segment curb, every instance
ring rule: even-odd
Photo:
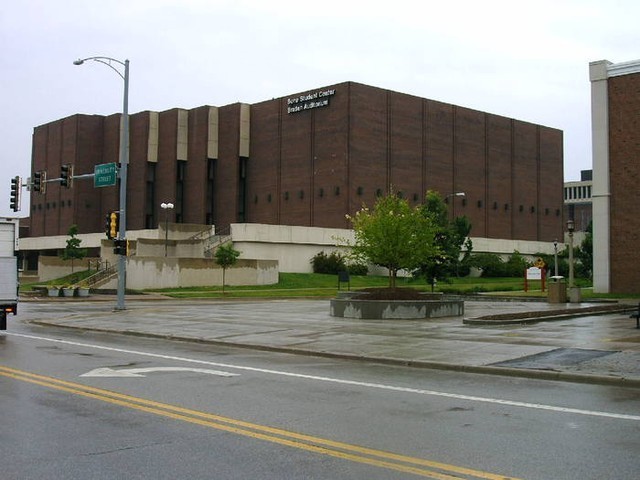
[[[625,313],[638,310],[636,306],[623,304],[612,307],[594,307],[576,308],[564,313],[559,313],[556,311],[549,311],[550,315],[544,315],[534,316],[531,314],[537,312],[527,312],[508,314],[493,315],[477,317],[464,318],[462,323],[472,325],[495,325],[528,324],[546,321],[558,321],[590,315],[601,315],[621,313]],[[545,313],[543,310],[536,313]]]
[[[636,388],[640,388],[640,378],[634,377],[618,377],[602,375],[573,373],[554,370],[521,369],[510,367],[498,367],[487,365],[466,365],[427,361],[422,361],[339,353],[255,344],[240,343],[164,334],[158,334],[128,330],[112,330],[100,328],[92,328],[63,325],[40,320],[33,320],[28,323],[44,326],[48,326],[103,333],[117,334],[204,344],[234,348],[326,358],[376,363],[388,365],[427,369],[494,375],[518,378],[525,378],[576,383]]]

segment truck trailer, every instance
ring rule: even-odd
[[[19,220],[12,218],[0,218],[0,330],[6,330],[7,326],[7,316],[10,314],[16,315],[18,303],[18,266],[16,253],[18,249],[18,238]]]

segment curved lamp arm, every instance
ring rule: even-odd
[[[113,70],[125,81],[125,74],[121,73],[112,63],[114,62],[120,65],[126,69],[127,68],[128,60],[122,61],[110,57],[98,56],[89,57],[82,59],[78,59],[73,62],[74,65],[82,65],[85,61],[92,60],[106,65]]]

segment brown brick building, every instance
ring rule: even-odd
[[[593,186],[594,258],[594,290],[600,292],[640,294],[640,261],[637,253],[640,242],[640,224],[638,184],[640,180],[640,60],[616,64],[606,61],[590,63],[590,77],[592,89]]]
[[[128,183],[127,230],[154,228],[165,218],[159,207],[162,201],[176,204],[169,221],[217,225],[218,229],[235,222],[347,228],[346,216],[393,188],[414,204],[419,203],[428,189],[438,190],[443,196],[465,191],[466,197],[449,197],[452,214],[469,216],[475,237],[550,241],[563,235],[563,138],[560,130],[352,82],[347,82],[255,104],[234,104],[221,107],[203,106],[191,110],[175,109],[162,112],[140,112],[130,116],[130,160]],[[118,161],[120,115],[106,116],[76,115],[34,128],[32,171],[45,170],[50,178],[58,177],[62,164],[73,163],[76,176],[93,172],[95,165]],[[31,194],[31,236],[64,235],[71,224],[78,224],[81,233],[103,232],[104,214],[118,207],[117,187],[94,188],[92,180],[76,178],[72,189],[62,188],[55,182],[49,183],[45,194]]]

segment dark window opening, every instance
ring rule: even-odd
[[[237,216],[238,222],[242,223],[246,222],[246,199],[247,193],[246,188],[247,164],[248,158],[241,157],[239,163],[238,205],[238,209]]]
[[[207,161],[207,172],[206,195],[206,224],[211,225],[215,224],[215,193],[216,163],[216,159],[209,158]]]
[[[145,199],[145,228],[152,229],[157,227],[156,222],[155,190],[156,164],[148,161],[146,169]]]
[[[175,213],[175,223],[184,223],[184,185],[186,166],[187,161],[179,160],[177,161],[176,176],[176,190]]]

